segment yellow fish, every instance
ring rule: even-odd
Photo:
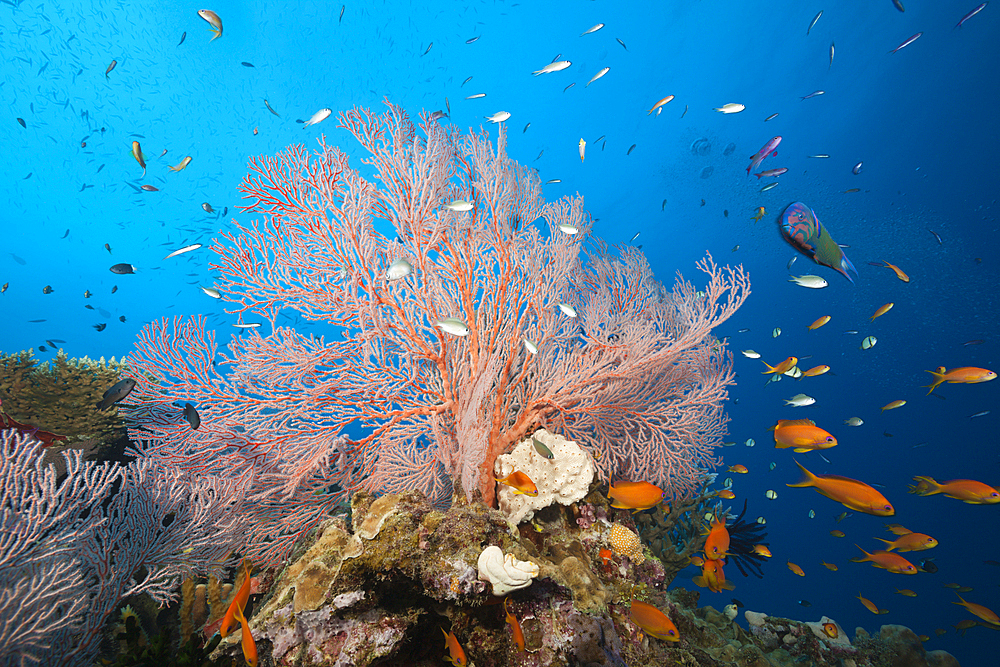
[[[766,213],[765,207],[761,206],[757,208],[756,216],[755,214],[752,218],[755,223],[762,219]]]

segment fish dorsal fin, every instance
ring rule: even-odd
[[[869,488],[871,488],[870,485],[855,479],[838,475],[831,474],[827,475],[817,476],[822,479],[827,480],[833,480],[851,483],[852,484]]]
[[[803,425],[815,426],[815,422],[809,419],[803,418],[804,419],[788,420],[778,420],[778,425],[774,428],[782,428],[792,426],[805,426]]]

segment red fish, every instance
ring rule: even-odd
[[[751,163],[747,168],[747,174],[749,175],[753,169],[754,171],[768,155],[776,155],[777,153],[776,148],[783,138],[780,136],[776,136],[766,143],[757,153],[750,157]]]
[[[243,583],[234,597],[223,619],[219,629],[220,634],[225,638],[236,623],[236,612],[245,608],[247,602],[250,594],[251,579],[250,572],[250,561],[244,560],[244,576]]]
[[[730,543],[730,536],[724,519],[719,519],[717,513],[713,518],[704,548],[706,558],[712,560],[717,560],[727,556]]]

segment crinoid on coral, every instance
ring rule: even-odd
[[[763,578],[762,565],[767,558],[755,552],[754,547],[759,544],[765,546],[770,544],[762,541],[768,536],[763,525],[755,521],[747,522],[743,520],[747,510],[747,503],[745,499],[743,509],[734,522],[727,527],[730,536],[729,561],[735,564],[743,576],[749,576],[748,571],[758,578]]]

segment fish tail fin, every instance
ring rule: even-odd
[[[815,483],[818,477],[809,471],[797,461],[794,461],[799,468],[804,473],[804,478],[797,483],[793,484],[786,484],[786,486],[796,488],[817,486]]]
[[[928,396],[933,392],[935,388],[945,381],[944,378],[944,373],[940,371],[944,369],[939,369],[939,371],[928,371],[924,371],[934,375],[934,382],[929,385],[924,386],[929,387]]]
[[[776,373],[777,369],[773,367],[766,362],[761,362],[770,370],[761,373],[761,374],[765,374]]]
[[[762,176],[762,174],[758,173],[759,174],[755,174],[755,175],[759,180]]]
[[[863,557],[858,557],[850,559],[851,562],[865,562],[870,560],[871,554],[866,551],[858,545],[854,545],[866,555]]]
[[[704,576],[697,576],[692,579],[693,583],[699,587],[708,588],[709,584]]]
[[[876,540],[884,542],[887,546],[886,551],[892,551],[896,548],[893,542],[891,541],[880,538],[875,538]]]
[[[934,495],[942,492],[941,486],[933,478],[924,476],[917,476],[913,478],[918,484],[908,486],[908,492],[922,496]]]

